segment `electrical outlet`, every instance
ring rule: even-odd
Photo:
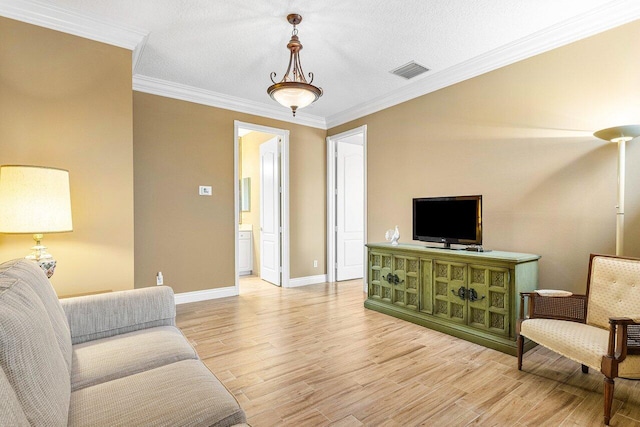
[[[210,186],[199,186],[199,195],[204,196],[211,196],[212,194],[212,187]]]
[[[318,267],[318,262],[319,261],[315,260],[313,262],[313,267],[316,268]]]

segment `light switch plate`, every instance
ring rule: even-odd
[[[199,195],[204,196],[211,196],[212,194],[212,187],[210,186],[199,186]]]

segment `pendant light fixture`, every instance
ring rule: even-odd
[[[311,104],[321,97],[323,93],[322,89],[311,84],[313,81],[313,73],[309,73],[310,82],[307,82],[302,69],[300,61],[299,52],[303,47],[297,35],[298,31],[296,27],[302,20],[301,16],[297,14],[288,14],[287,21],[293,25],[292,37],[287,46],[290,51],[289,65],[285,74],[281,81],[276,83],[275,79],[276,73],[272,72],[270,77],[273,83],[267,90],[268,94],[276,101],[286,107],[291,108],[294,118],[297,110],[305,107]]]

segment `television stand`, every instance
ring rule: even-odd
[[[538,263],[539,255],[498,251],[480,252],[439,248],[429,248],[416,244],[400,244],[396,246],[386,243],[368,243],[368,297],[364,304],[367,308],[483,345],[512,355],[516,354],[515,326],[520,303],[519,292],[533,292],[538,287]],[[528,339],[525,343],[525,351],[536,345]]]

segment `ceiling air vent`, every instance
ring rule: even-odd
[[[429,69],[413,61],[410,62],[395,69],[390,71],[390,73],[397,75],[406,79],[410,79],[426,72],[430,70]]]

